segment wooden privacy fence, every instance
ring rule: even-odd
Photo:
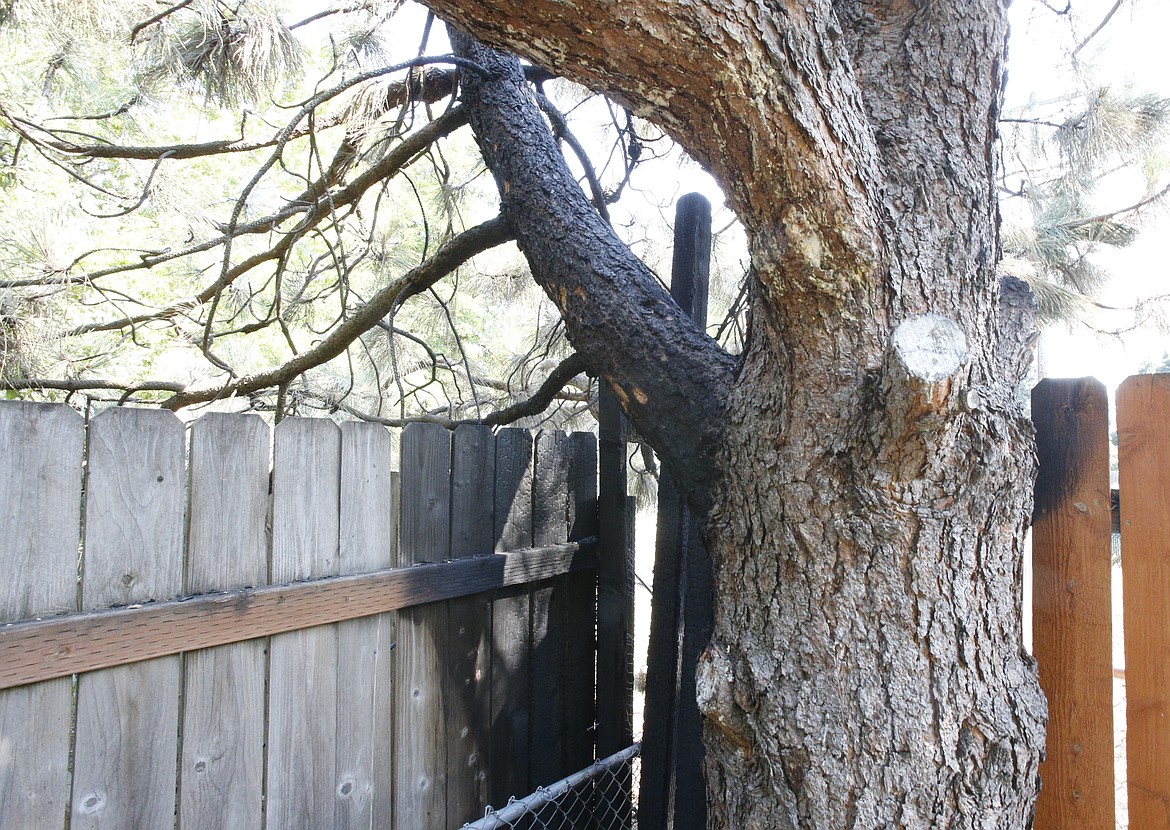
[[[1038,830],[1113,830],[1115,822],[1111,576],[1112,493],[1110,489],[1108,401],[1105,386],[1092,379],[1041,381],[1032,395],[1039,464],[1033,533],[1033,641],[1042,684],[1049,699],[1048,746],[1035,825]],[[1116,395],[1122,576],[1124,608],[1126,755],[1128,826],[1140,830],[1170,829],[1170,375],[1141,375],[1127,379]]]
[[[258,416],[206,415],[187,428],[167,411],[115,408],[88,422],[64,405],[0,404],[0,775],[0,825],[6,828],[181,828],[388,828],[430,830],[452,827],[592,762],[598,733],[622,737],[628,703],[594,697],[598,633],[605,676],[623,678],[628,648],[624,552],[603,569],[601,628],[598,624],[597,444],[594,435],[462,427],[453,434],[432,424],[411,425],[401,436],[401,477],[391,472],[391,434],[379,426],[292,418],[272,430]]]

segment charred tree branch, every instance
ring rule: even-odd
[[[537,281],[560,309],[569,339],[588,364],[612,388],[643,437],[657,450],[684,486],[699,515],[706,515],[715,471],[714,458],[724,428],[727,397],[735,361],[693,323],[668,296],[649,269],[629,251],[589,201],[570,172],[515,58],[493,51],[455,29],[450,30],[456,53],[489,70],[487,76],[468,75],[463,78],[464,98],[480,148],[500,190],[503,208]]]

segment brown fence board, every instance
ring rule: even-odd
[[[395,774],[396,793],[395,824],[396,830],[428,830],[446,825],[446,746],[442,690],[443,662],[446,658],[447,606],[440,604],[401,612],[399,619],[399,637],[396,662],[399,693],[396,697],[395,721],[397,732],[398,761]],[[402,469],[402,553],[420,561],[446,560],[450,547],[450,433],[434,424],[412,424],[403,429],[401,449]]]
[[[188,653],[185,660],[180,796],[180,826],[185,830],[218,830],[225,827],[259,827],[263,812],[266,658],[266,642],[256,640]],[[196,421],[191,432],[189,519],[186,594],[219,591],[266,583],[268,567],[267,521],[270,460],[269,427],[259,418],[210,414]]]
[[[267,822],[274,827],[327,827],[333,823],[336,797],[337,637],[336,628],[316,627],[274,636],[270,642],[268,754],[267,765]],[[335,575],[339,568],[339,519],[341,444],[339,427],[327,420],[287,418],[275,428],[273,480],[272,580],[276,583]]]
[[[1107,392],[1099,381],[1088,379],[1042,381],[1032,392],[1032,415],[1037,431],[1038,474],[1032,535],[1034,653],[1039,664],[1041,684],[1049,700],[1048,751],[1040,770],[1043,785],[1037,802],[1036,830],[1062,830],[1074,827],[1089,830],[1111,830],[1114,826],[1113,738],[1112,719],[1111,530]]]
[[[62,405],[11,403],[0,408],[0,575],[0,621],[17,620],[76,609],[76,565],[81,503],[83,422],[79,414]],[[0,799],[5,821],[15,827],[46,828],[62,826],[68,809],[69,745],[72,698],[71,680],[65,678],[0,692],[0,733],[5,749],[0,755]]]
[[[458,826],[481,816],[487,797],[490,730],[491,648],[491,604],[489,598],[478,596],[450,601],[448,609],[447,655],[443,685],[447,747],[447,825]],[[450,556],[456,560],[491,548],[494,528],[495,439],[490,427],[460,426],[453,435]]]
[[[1127,708],[1127,766],[1130,826],[1142,830],[1170,829],[1170,675],[1170,439],[1170,374],[1133,376],[1123,383],[1117,393],[1123,592],[1125,611],[1125,657]]]
[[[181,573],[184,515],[184,428],[172,413],[158,410],[110,409],[96,416],[90,424],[82,599],[83,610],[174,596],[182,591]],[[129,666],[121,666],[84,675],[78,681],[71,829],[171,826],[175,813],[180,657],[166,657]]]
[[[397,634],[397,614],[384,613],[340,623],[337,627],[337,713],[336,808],[333,826],[337,830],[362,830],[391,827],[393,802],[392,753],[393,649]],[[391,473],[392,447],[390,432],[375,424],[346,423],[341,426],[340,561],[339,573],[349,575],[381,570],[393,566],[397,557],[397,485]]]

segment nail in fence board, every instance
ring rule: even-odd
[[[512,796],[526,792],[530,778],[529,754],[530,732],[530,597],[527,587],[498,594],[492,602],[491,716],[488,803],[500,808]],[[533,438],[526,429],[506,428],[497,432],[494,499],[494,551],[506,551],[533,545],[532,514]]]
[[[1170,826],[1170,677],[1170,494],[1170,374],[1134,376],[1124,381],[1117,393],[1123,588],[1125,612],[1125,655],[1127,710],[1127,767],[1130,827],[1146,830],[1164,830]]]
[[[185,830],[211,830],[258,827],[262,824],[266,641],[261,639],[191,652],[185,655],[182,764],[180,771],[180,826]],[[207,414],[194,423],[191,434],[187,574],[184,593],[190,595],[266,584],[268,568],[267,516],[269,499],[270,429],[260,417]]]
[[[81,466],[84,430],[82,417],[67,406],[54,404],[8,403],[0,408],[0,575],[0,623],[77,609],[76,567],[81,501]],[[19,828],[48,828],[62,825],[68,806],[68,771],[72,689],[71,678],[62,678],[0,692],[0,806],[6,823]]]
[[[396,656],[396,709],[395,830],[428,830],[446,826],[446,732],[442,696],[448,609],[444,602],[400,612]],[[401,442],[402,488],[400,558],[401,566],[423,561],[442,561],[448,557],[450,548],[450,500],[451,440],[449,431],[435,424],[410,424],[403,430]]]
[[[1072,380],[1045,379],[1032,391],[1032,417],[1036,426],[1039,472],[1036,484],[1032,538],[1033,576],[1033,651],[1039,665],[1040,682],[1049,700],[1048,754],[1040,769],[1043,786],[1037,801],[1036,830],[1061,830],[1074,827],[1086,830],[1112,830],[1114,823],[1112,696],[1111,523],[1107,393],[1102,383],[1089,378]]]
[[[475,596],[448,602],[448,647],[443,695],[447,733],[447,826],[458,826],[481,816],[488,792],[488,774],[491,672],[490,668],[491,604],[487,596]],[[453,435],[451,510],[451,559],[488,552],[493,546],[494,521],[495,439],[489,426],[460,426]]]
[[[270,645],[267,825],[274,827],[327,827],[333,823],[336,773],[337,676],[338,652],[336,629],[324,626],[273,636]],[[287,418],[274,430],[272,582],[288,582],[337,574],[339,566],[340,433],[336,425],[326,420]]]
[[[184,434],[182,424],[169,411],[113,408],[98,415],[90,421],[82,595],[82,610],[171,598],[181,593],[184,504]],[[171,826],[175,809],[180,657],[174,656],[93,672],[78,678],[76,740],[71,829]]]
[[[387,613],[343,622],[336,626],[338,658],[336,673],[337,715],[336,807],[333,828],[347,830],[390,827],[392,819],[392,756],[393,646],[396,637],[397,614]],[[392,567],[397,557],[397,494],[391,471],[392,445],[390,433],[378,424],[346,423],[341,426],[340,575],[366,573]]]

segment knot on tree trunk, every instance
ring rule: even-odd
[[[974,390],[960,389],[959,381],[970,363],[966,334],[955,321],[937,314],[926,314],[909,318],[897,326],[890,339],[884,359],[880,387],[880,406],[872,413],[871,444],[877,451],[878,467],[895,482],[905,482],[922,477],[931,457],[943,442],[950,416],[957,407],[978,408],[980,401]]]

